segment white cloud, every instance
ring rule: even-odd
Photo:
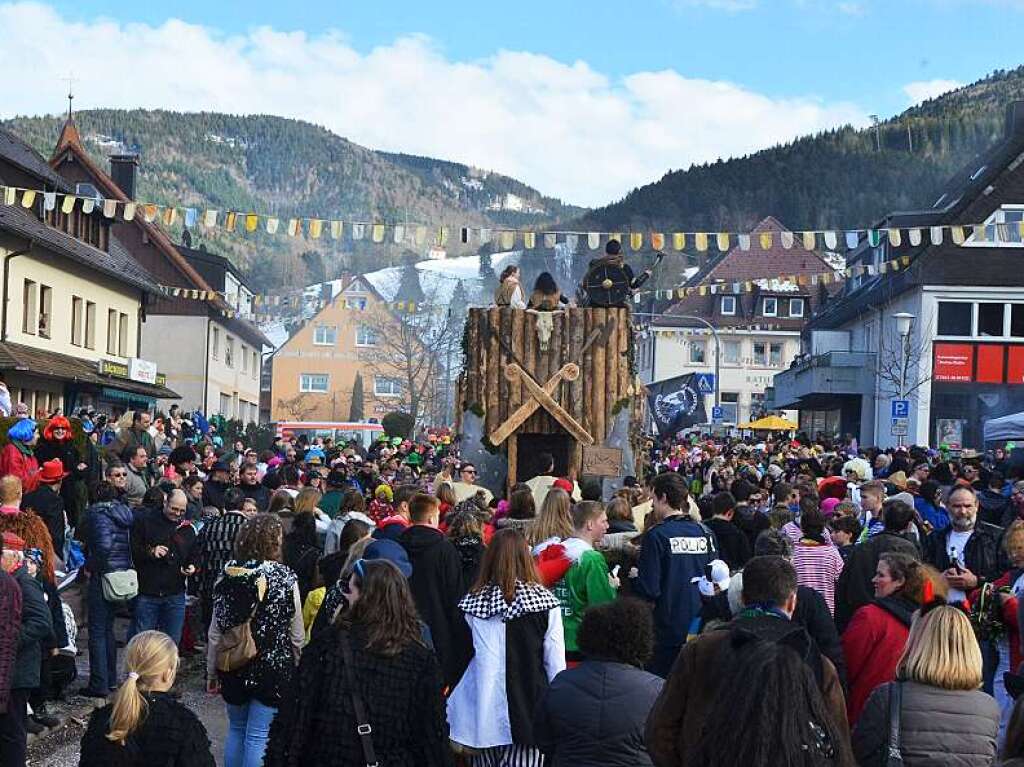
[[[453,61],[424,37],[406,36],[362,54],[338,31],[313,36],[261,27],[233,36],[173,19],[156,26],[101,20],[73,23],[41,3],[0,4],[0,28],[4,29],[6,74],[0,85],[0,115],[52,113],[62,108],[66,72],[72,67],[78,80],[75,107],[157,108],[274,114],[312,121],[365,146],[461,161],[514,176],[543,191],[580,204],[599,205],[618,198],[633,187],[660,177],[668,169],[750,152],[800,135],[845,123],[866,124],[865,113],[851,104],[807,97],[774,99],[731,83],[689,78],[673,70],[636,73],[614,80],[581,61],[569,64],[529,52],[501,51],[478,61]]]
[[[836,7],[841,14],[849,16],[864,16],[866,12],[865,6],[860,2],[846,1],[844,2],[839,2]]]
[[[915,105],[963,86],[962,82],[946,79],[935,79],[926,81],[917,81],[906,84],[902,89],[907,98],[910,105]]]

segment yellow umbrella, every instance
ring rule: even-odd
[[[779,431],[789,431],[798,429],[799,425],[779,416],[772,415],[744,424],[740,424],[738,428],[754,430]]]

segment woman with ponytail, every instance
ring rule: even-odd
[[[215,766],[206,730],[195,714],[169,694],[177,673],[178,655],[174,641],[167,635],[156,631],[145,631],[135,635],[127,645],[124,662],[126,679],[114,695],[113,702],[93,712],[81,742],[80,767],[209,767]]]
[[[923,604],[931,601],[939,590],[945,595],[945,583],[934,570],[904,553],[887,551],[880,556],[873,582],[875,600],[856,611],[842,636],[843,652],[846,661],[849,690],[848,701],[848,716],[851,726],[855,724],[872,691],[878,686],[894,679],[897,665],[907,640],[915,611]]]

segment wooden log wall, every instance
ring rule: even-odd
[[[633,397],[629,392],[632,381],[628,363],[632,337],[629,308],[569,308],[551,315],[553,326],[547,350],[542,350],[537,328],[538,315],[530,311],[494,307],[470,309],[468,318],[466,367],[463,375],[462,406],[485,411],[485,432],[490,435],[521,405],[533,399],[521,380],[510,382],[505,375],[506,365],[517,360],[541,387],[566,364],[572,362],[580,366],[580,377],[574,381],[563,380],[552,396],[593,438],[597,446],[604,442],[615,418],[613,411],[620,400]],[[565,429],[541,406],[518,428],[517,433],[562,434]],[[613,322],[615,326],[584,350],[589,335]]]

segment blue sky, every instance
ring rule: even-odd
[[[843,122],[863,124],[868,114],[894,115],[918,98],[1024,62],[1019,42],[1024,26],[1024,0],[694,0],[455,2],[256,2],[179,0],[173,4],[54,0],[50,2],[0,4],[0,22],[31,60],[26,75],[38,83],[31,93],[0,90],[1,113],[55,111],[62,72],[83,60],[113,61],[125,72],[123,88],[78,63],[79,106],[158,106],[270,112],[313,120],[368,146],[442,156],[509,173],[548,192],[590,205],[608,201],[672,168],[742,153]],[[200,88],[204,73],[221,84]],[[344,110],[324,93],[359,108]],[[10,33],[23,23],[27,36]]]

